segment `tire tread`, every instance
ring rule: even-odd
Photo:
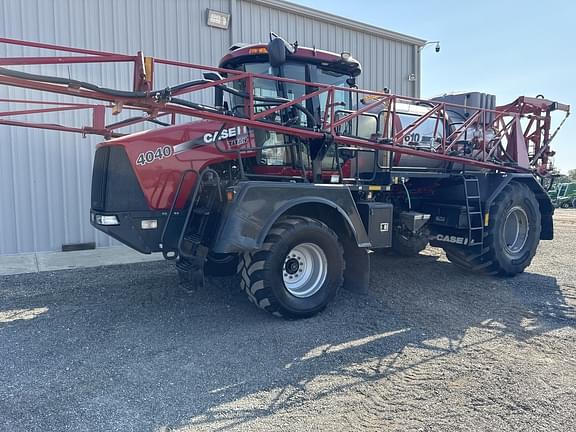
[[[327,233],[336,239],[339,249],[340,256],[343,256],[343,250],[342,246],[333,230],[320,221],[310,218],[302,216],[288,216],[283,218],[274,224],[263,243],[262,248],[254,252],[247,252],[242,255],[240,261],[238,271],[240,275],[240,287],[247,295],[250,301],[259,308],[276,316],[288,318],[302,317],[307,315],[296,314],[283,308],[277,301],[271,288],[266,286],[265,281],[266,263],[272,253],[274,247],[279,240],[288,236],[295,230],[297,226],[308,225],[313,225],[320,228]],[[341,273],[339,285],[341,285],[344,276]]]
[[[493,245],[497,234],[496,230],[497,224],[490,224],[488,228],[484,230],[483,246],[481,251],[475,250],[471,248],[462,248],[455,246],[447,245],[443,248],[446,253],[447,259],[455,265],[463,270],[490,275],[513,276],[519,272],[511,268],[508,264],[498,261],[498,255]],[[537,211],[539,204],[530,188],[524,184],[517,182],[512,182],[504,187],[499,196],[492,205],[490,209],[490,213],[491,217],[499,215],[503,204],[508,201],[520,198],[531,200]],[[527,267],[536,253],[536,246],[530,250],[529,256],[524,261]],[[539,239],[541,227],[539,222],[536,227],[537,239]]]

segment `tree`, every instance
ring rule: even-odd
[[[571,181],[576,181],[576,169],[572,169],[568,171],[568,177],[569,177]]]

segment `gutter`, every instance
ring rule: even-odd
[[[305,6],[288,2],[283,0],[243,0],[271,8],[299,15],[305,17],[313,18],[317,20],[354,30],[363,32],[369,34],[380,36],[390,40],[403,42],[421,47],[426,43],[426,40],[400,33],[378,27],[332,14]]]

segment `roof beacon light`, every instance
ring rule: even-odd
[[[249,50],[249,54],[251,55],[262,54],[266,54],[268,53],[268,49],[265,47],[257,47],[253,48],[250,48]]]

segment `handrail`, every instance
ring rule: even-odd
[[[172,251],[165,251],[165,237],[176,206],[176,204],[180,195],[181,189],[184,181],[187,176],[192,173],[196,175],[196,183],[199,178],[198,172],[193,169],[190,169],[182,171],[178,185],[169,211],[162,232],[160,240],[160,244],[162,245],[162,252],[165,258],[168,258],[167,254]]]

